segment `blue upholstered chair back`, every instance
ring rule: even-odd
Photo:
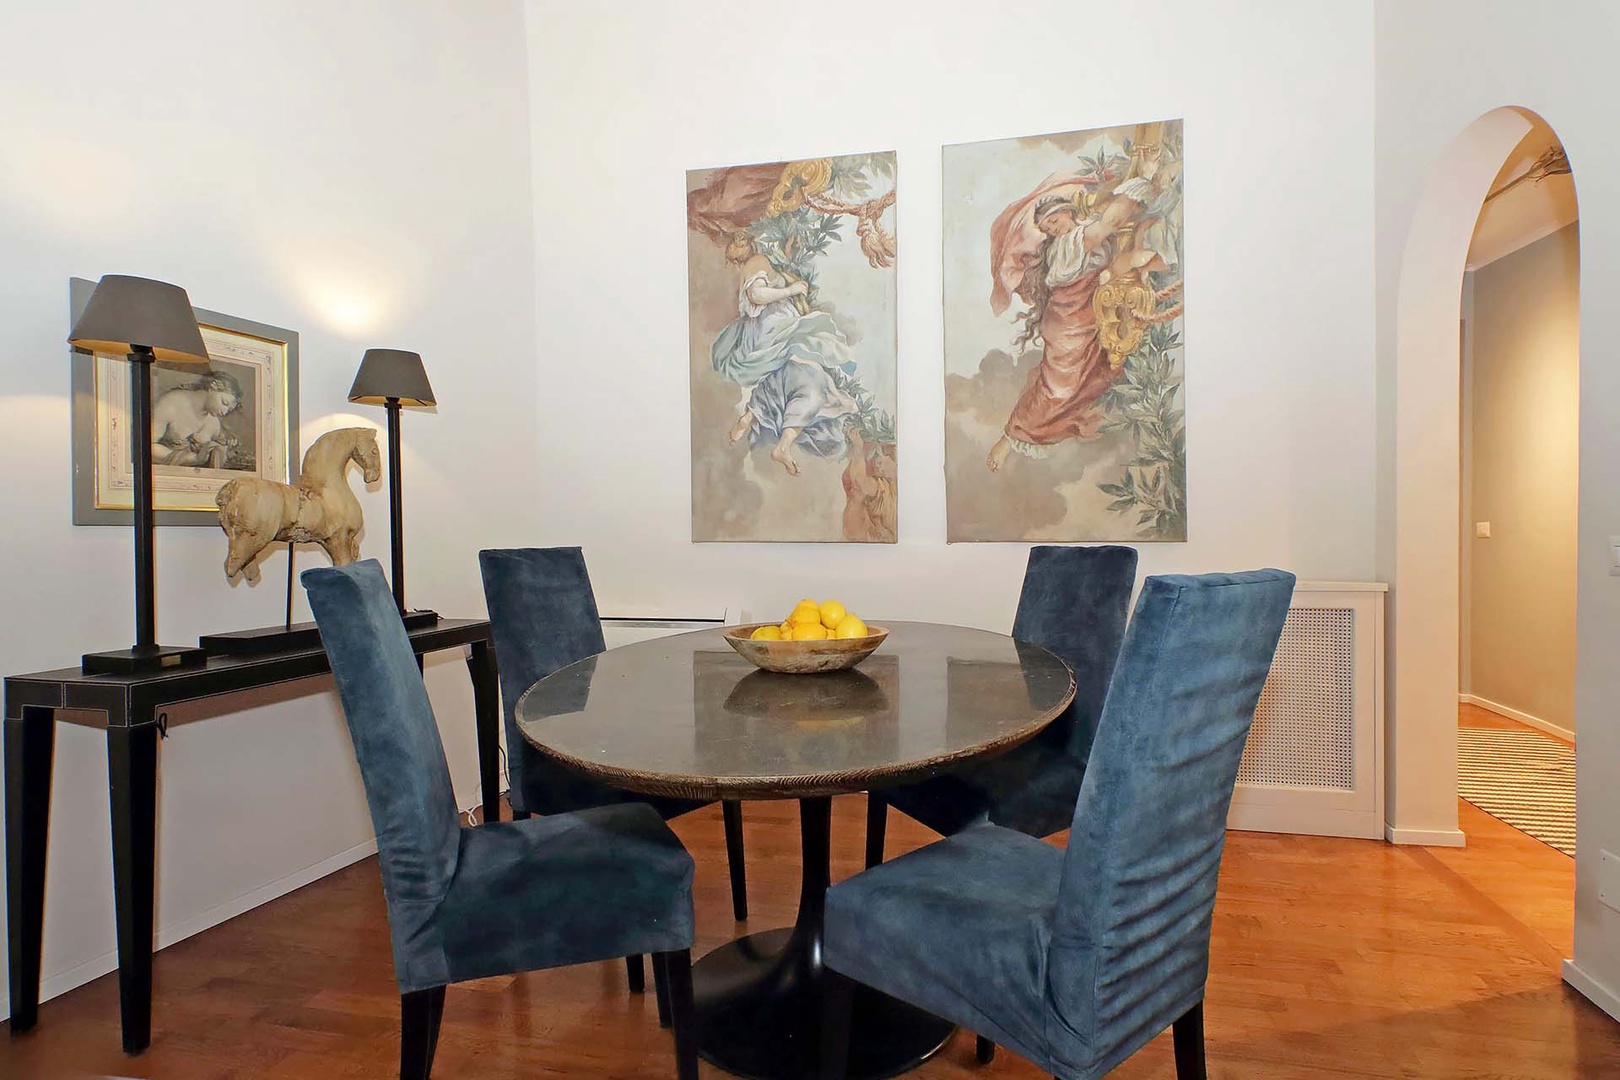
[[[1085,761],[1090,752],[1103,703],[1125,631],[1138,560],[1136,549],[1120,546],[1075,547],[1041,546],[1031,548],[1013,628],[1013,637],[1037,644],[1061,657],[1075,673],[1076,695],[1068,710],[1043,732],[1042,738]]]
[[[1288,611],[1295,578],[1286,572],[1266,570],[1228,575],[1150,577],[1146,580],[1116,666],[1073,821],[1048,959],[1048,987],[1061,1020],[1098,1054],[1100,1069],[1111,1068],[1201,999],[1207,974],[1210,930],[1227,815],[1244,746]]]
[[[480,567],[498,661],[508,753],[510,799],[516,811],[532,810],[525,792],[524,764],[536,755],[518,731],[515,719],[516,700],[535,682],[561,668],[605,650],[598,611],[582,551],[577,547],[492,549],[479,552]]]
[[[414,654],[384,574],[375,559],[338,567],[309,569],[301,575],[327,653],[353,741],[378,842],[380,867],[388,905],[397,971],[406,972],[404,945],[425,925],[445,893],[456,870],[459,847],[458,815],[441,738]]]

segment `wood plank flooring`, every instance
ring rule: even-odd
[[[1463,800],[1459,802],[1460,826],[1469,840],[1466,849],[1431,849],[1436,863],[1457,874],[1459,887],[1487,897],[1516,923],[1529,930],[1561,959],[1573,953],[1573,858],[1534,840],[1527,844],[1525,834]],[[1458,727],[1526,732],[1558,743],[1566,740],[1497,713],[1469,703],[1459,703]],[[1549,891],[1548,885],[1566,879],[1567,883]]]
[[[1230,834],[1216,912],[1206,1018],[1212,1078],[1620,1078],[1620,1027],[1559,981],[1556,963],[1570,952],[1573,862],[1463,803],[1468,849],[1402,849],[1375,842],[1246,833]],[[398,1016],[380,884],[374,860],[367,860],[158,954],[153,1046],[136,1059],[118,1053],[116,976],[108,976],[43,1005],[36,1031],[0,1041],[0,1078],[23,1080],[108,1076],[201,1080],[232,1078],[371,1078],[397,1075]],[[653,996],[631,997],[620,964],[600,964],[456,986],[449,989],[435,1077],[670,1078],[674,1072],[669,1039],[657,1028]],[[793,803],[748,803],[746,808],[752,930],[787,924],[793,916],[798,880],[798,831]],[[700,951],[736,934],[730,914],[719,807],[674,822],[698,862],[696,894]],[[1028,1078],[1043,1075],[1008,1052],[986,1067],[974,1065],[972,1038],[960,1033],[941,1056],[912,1075],[922,1078]],[[850,796],[834,803],[834,878],[859,869],[864,801]],[[1120,1080],[1173,1077],[1168,1034],[1115,1071]],[[890,855],[931,839],[927,831],[894,813],[890,829]]]
[[[1573,745],[1572,741],[1471,703],[1459,703],[1458,710],[1459,727],[1498,729],[1531,732],[1546,738],[1569,745]]]

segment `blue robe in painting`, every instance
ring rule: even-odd
[[[788,428],[802,430],[794,444],[822,457],[840,457],[845,451],[844,418],[858,412],[854,400],[836,386],[828,369],[853,370],[849,345],[829,313],[814,310],[801,315],[791,298],[775,299],[761,305],[750,299],[750,287],[785,288],[786,280],[778,272],[761,270],[742,282],[739,292],[739,317],[720,331],[710,349],[714,371],[750,391],[744,404],[754,417],[750,435],[752,445],[774,444]]]

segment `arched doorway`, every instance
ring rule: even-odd
[[[1504,164],[1534,126],[1534,113],[1506,106],[1481,115],[1451,142],[1434,166],[1413,215],[1402,262],[1397,293],[1394,394],[1394,579],[1391,597],[1388,688],[1391,722],[1387,743],[1389,840],[1404,843],[1460,846],[1465,840],[1457,825],[1457,711],[1459,654],[1459,512],[1460,300],[1464,269],[1478,214]]]

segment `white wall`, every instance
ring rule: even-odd
[[[1620,147],[1615,144],[1605,90],[1620,24],[1620,8],[1600,0],[1562,4],[1527,19],[1523,5],[1502,0],[1381,0],[1377,5],[1377,295],[1380,431],[1392,437],[1406,409],[1416,422],[1445,426],[1445,410],[1424,408],[1444,400],[1443,383],[1452,386],[1451,415],[1455,416],[1456,307],[1446,310],[1445,280],[1430,291],[1423,312],[1398,307],[1408,237],[1426,228],[1414,215],[1439,160],[1448,168],[1490,142],[1499,152],[1452,175],[1478,178],[1482,189],[1529,125],[1523,120],[1493,133],[1502,113],[1474,123],[1495,108],[1511,105],[1532,109],[1552,125],[1572,161],[1581,214],[1581,289],[1586,297],[1610,296],[1620,285]],[[1612,707],[1620,695],[1620,667],[1612,662],[1620,631],[1620,580],[1607,576],[1607,535],[1620,532],[1620,370],[1611,338],[1588,320],[1581,334],[1580,493],[1577,604],[1578,844],[1574,965],[1565,969],[1572,983],[1620,1016],[1620,914],[1598,901],[1596,873],[1601,849],[1620,851],[1620,732]],[[1446,706],[1418,714],[1397,713],[1395,726],[1423,727],[1434,737],[1416,740],[1396,779],[1400,801],[1454,802],[1455,725]],[[1428,674],[1429,700],[1444,703],[1456,662],[1455,595],[1449,621],[1439,607],[1396,630],[1403,655],[1394,680]],[[1379,565],[1385,571],[1397,569],[1398,499],[1394,441],[1381,438]],[[1454,519],[1448,515],[1412,553],[1410,566],[1455,589]],[[1432,369],[1397,345],[1397,327],[1419,329],[1422,343],[1434,343]],[[1419,585],[1420,574],[1395,573],[1396,620],[1403,624],[1401,595]],[[1477,204],[1484,191],[1452,190],[1447,204]],[[1460,253],[1451,267],[1416,266],[1438,278],[1463,271]],[[1455,509],[1455,445],[1453,441],[1450,506]],[[1442,332],[1445,319],[1451,324],[1449,349]]]
[[[381,423],[381,411],[346,405],[346,391],[365,346],[400,346],[423,353],[441,408],[404,417],[407,550],[411,599],[451,615],[482,615],[475,549],[525,539],[523,497],[539,483],[534,447],[534,295],[523,13],[516,0],[479,3],[153,0],[139,5],[63,0],[0,8],[0,330],[0,457],[7,469],[6,527],[0,533],[0,668],[15,673],[70,664],[83,650],[124,647],[132,639],[130,532],[71,526],[69,505],[68,278],[123,271],[183,284],[196,305],[298,330],[302,336],[302,445],[332,427]],[[317,683],[299,693],[210,704],[223,718],[176,727],[162,748],[159,914],[162,940],[192,932],[293,881],[363,851],[373,835],[336,699]],[[47,994],[112,968],[114,941],[104,739],[89,729],[58,725],[44,960]],[[159,639],[189,644],[202,632],[269,624],[280,618],[284,556],[272,556],[260,588],[226,587],[220,568],[225,543],[218,530],[162,529],[157,539]],[[428,668],[462,804],[471,802],[477,778],[465,667],[453,656]],[[366,554],[388,561],[386,488],[365,495]],[[325,562],[316,552],[299,556],[301,567]]]
[[[529,0],[540,360],[542,540],[583,543],[605,611],[635,601],[677,611],[720,595],[770,616],[802,596],[835,593],[871,617],[914,617],[1007,628],[1027,547],[944,544],[941,330],[941,144],[1173,117],[1186,119],[1187,387],[1191,543],[1144,548],[1145,573],[1277,565],[1313,578],[1368,579],[1374,570],[1374,383],[1371,362],[1371,14],[1358,6],[1158,3],[1127,29],[1059,0],[1002,5],[834,0],[814,5],[620,3],[596,6]],[[688,385],[683,175],[688,168],[893,148],[898,152],[900,541],[895,547],[689,544]]]

